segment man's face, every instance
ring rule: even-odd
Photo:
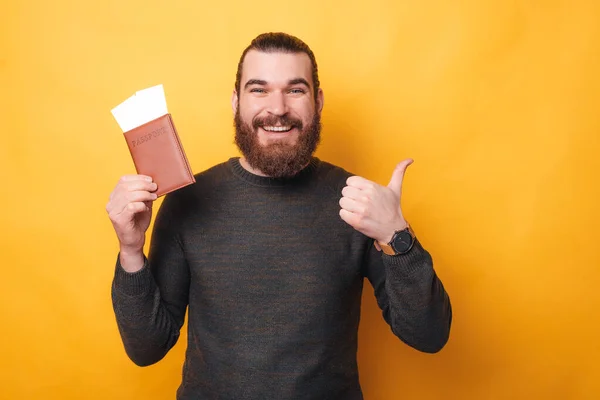
[[[249,165],[272,177],[289,177],[295,174],[309,162],[320,140],[320,118],[323,102],[323,93],[319,90],[316,102],[312,79],[312,65],[308,55],[301,53],[265,53],[252,50],[245,55],[240,83],[240,93],[233,93],[232,104],[235,115],[236,142]]]

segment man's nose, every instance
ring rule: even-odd
[[[287,106],[286,99],[284,94],[280,92],[274,92],[270,94],[269,98],[268,111],[272,114],[280,116],[285,115],[288,111]]]

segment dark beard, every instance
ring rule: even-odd
[[[315,114],[310,124],[303,129],[303,125],[300,120],[282,117],[255,118],[252,123],[252,127],[242,121],[238,108],[234,118],[235,134],[235,142],[250,166],[260,171],[267,176],[277,178],[289,178],[301,171],[310,161],[320,141],[321,122],[319,112]],[[298,129],[300,133],[294,145],[283,142],[277,142],[262,146],[259,142],[257,130],[262,126],[277,125],[278,123],[283,126],[289,125]]]

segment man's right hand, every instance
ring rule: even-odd
[[[139,271],[143,267],[144,261],[143,249],[145,241],[145,233],[149,226],[152,215],[152,205],[157,196],[154,192],[157,188],[151,177],[143,175],[124,175],[119,181],[110,196],[106,206],[106,210],[112,223],[118,238],[120,246],[120,261],[122,268],[131,273]]]

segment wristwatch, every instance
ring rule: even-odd
[[[377,242],[379,246],[386,255],[394,256],[407,253],[413,246],[415,241],[415,234],[409,224],[407,228],[400,230],[396,231],[393,236],[389,243],[385,244],[380,242]]]

